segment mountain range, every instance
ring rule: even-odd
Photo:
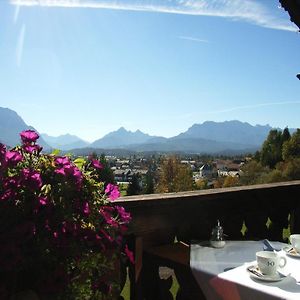
[[[37,130],[31,126],[27,125],[19,115],[14,111],[10,109],[0,107],[0,142],[9,146],[14,146],[18,144],[20,144],[20,137],[19,135],[21,131],[29,129],[34,130],[37,132],[39,131]],[[45,141],[41,136],[38,143],[46,150],[51,148]]]
[[[101,151],[106,153],[121,152],[127,153],[142,152],[178,152],[206,154],[236,154],[240,153],[253,152],[260,148],[263,142],[272,128],[270,125],[259,125],[253,126],[248,123],[235,120],[231,121],[219,122],[207,121],[201,124],[194,124],[184,132],[170,138],[166,138],[161,136],[152,136],[137,130],[135,132],[129,131],[122,127],[115,131],[109,133],[91,143],[89,143],[74,135],[67,134],[56,137],[50,136],[46,133],[42,133],[39,142],[46,150],[53,148],[72,152],[78,154],[85,154],[89,151]],[[15,111],[5,108],[0,108],[0,142],[12,146],[20,143],[19,133],[25,129],[35,129],[25,123],[19,115]],[[290,129],[291,134],[295,129]]]
[[[53,148],[67,151],[72,149],[89,147],[90,143],[81,139],[75,135],[67,134],[61,135],[57,137],[50,136],[46,133],[42,133],[41,135],[46,142]]]

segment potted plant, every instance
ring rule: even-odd
[[[42,153],[42,149],[37,143],[39,136],[35,131],[27,130],[20,133],[22,144],[11,149],[7,149],[4,145],[0,144],[0,293],[0,299],[10,299],[15,295],[28,291],[38,299],[113,299],[117,293],[118,278],[115,274],[115,268],[119,261],[122,250],[132,261],[132,255],[123,241],[123,237],[131,216],[123,208],[112,203],[120,194],[116,185],[103,183],[101,179],[102,164],[93,157],[72,159],[67,156],[59,156],[59,153],[46,154]]]

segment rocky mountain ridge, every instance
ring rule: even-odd
[[[158,136],[152,136],[139,130],[133,132],[121,127],[117,130],[109,133],[91,143],[85,141],[75,135],[66,134],[56,137],[50,136],[45,133],[41,134],[40,143],[45,149],[55,148],[59,150],[80,152],[80,149],[103,149],[103,151],[115,149],[137,152],[177,152],[214,154],[219,153],[238,153],[253,152],[260,148],[263,142],[272,128],[270,125],[257,125],[253,126],[248,123],[235,120],[230,121],[220,122],[207,121],[201,124],[194,124],[184,132],[170,138]],[[33,129],[33,127],[27,125],[17,113],[7,108],[0,108],[0,141],[8,145],[12,146],[20,143],[19,133],[25,129]],[[289,131],[293,132],[294,128]],[[82,150],[81,152],[87,152]]]

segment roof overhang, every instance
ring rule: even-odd
[[[279,0],[280,3],[283,8],[288,12],[290,16],[290,20],[298,26],[300,30],[300,0]]]

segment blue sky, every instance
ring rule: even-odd
[[[122,126],[131,131],[139,129],[151,135],[173,136],[185,131],[194,123],[201,123],[207,120],[220,121],[237,119],[252,124],[269,124],[275,127],[300,127],[300,81],[295,77],[300,71],[300,36],[295,25],[289,21],[288,13],[278,7],[280,1],[272,0],[145,0],[141,1],[61,0],[9,0],[0,2],[0,106],[13,109],[28,123],[39,131],[55,136],[67,133],[75,134],[84,139],[92,141]]]

